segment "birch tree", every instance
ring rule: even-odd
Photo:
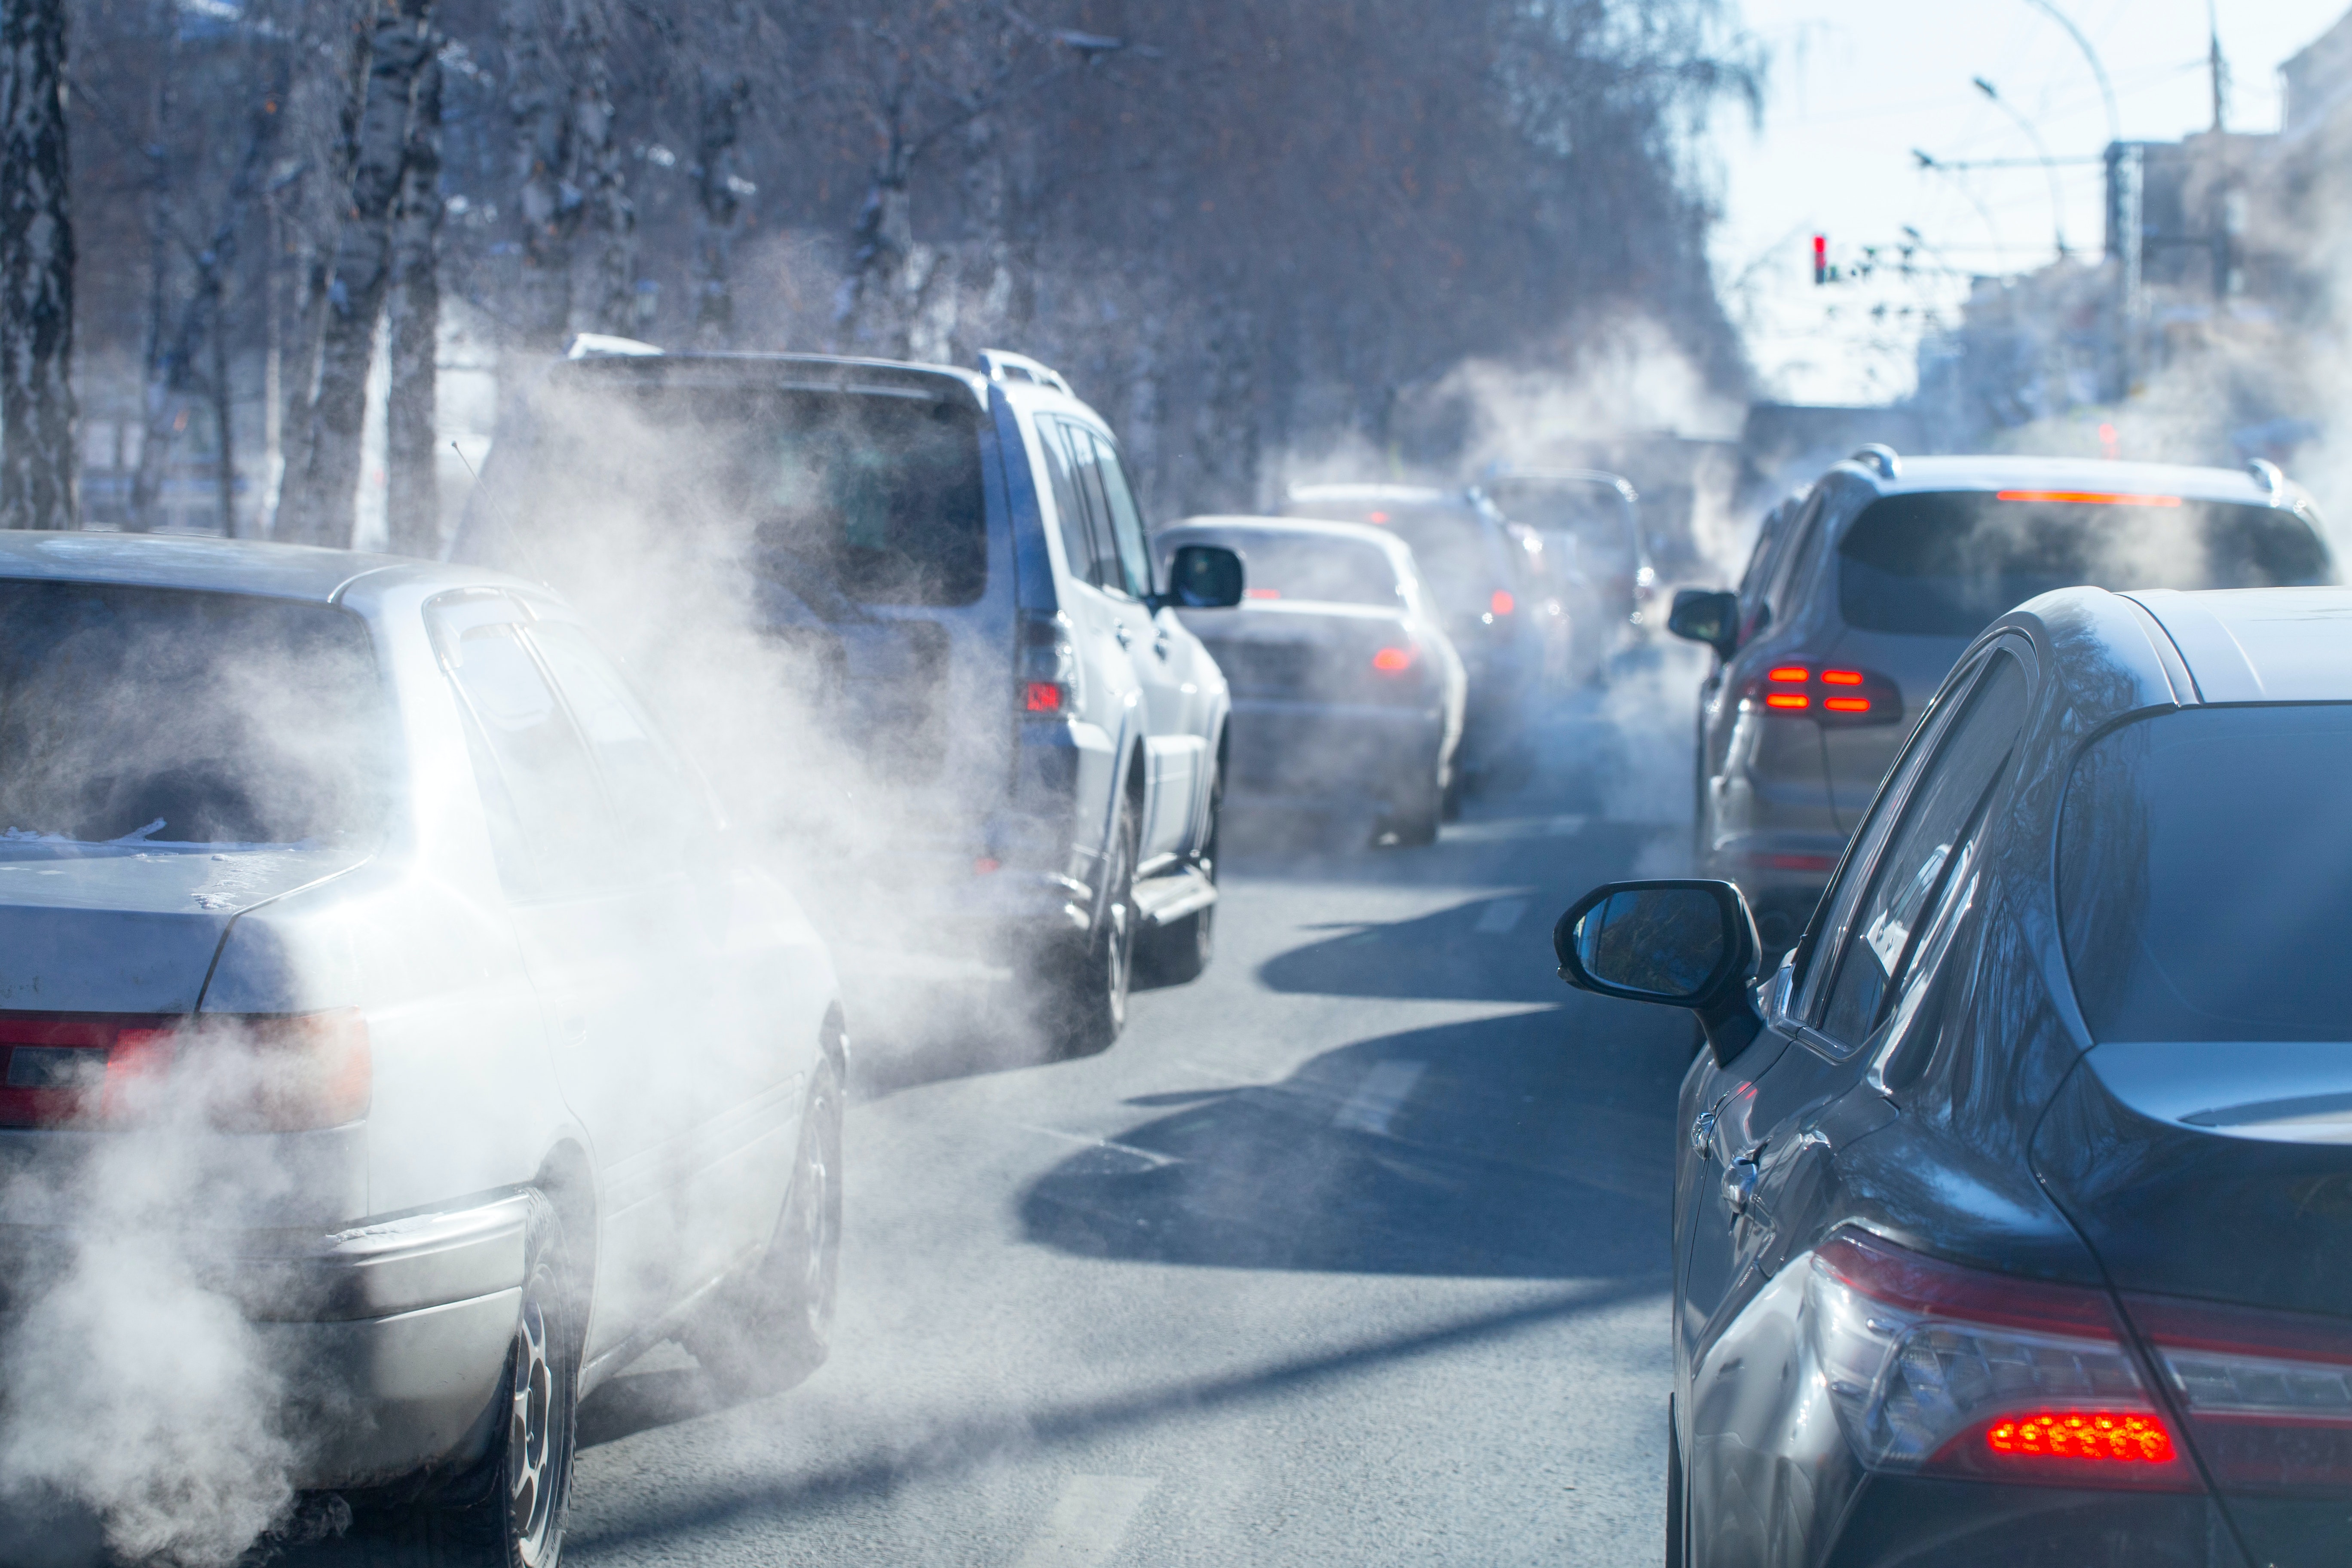
[[[79,458],[77,411],[70,374],[73,346],[75,239],[70,202],[66,112],[67,17],[64,0],[0,0],[0,528],[60,530],[77,526]]]
[[[289,512],[281,510],[279,536],[346,549],[352,541],[368,374],[392,270],[390,216],[401,189],[417,83],[434,51],[429,0],[401,0],[379,11],[369,36],[370,57],[345,213],[336,237],[313,389],[305,412],[301,471],[292,477]]]

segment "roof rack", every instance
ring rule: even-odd
[[[2285,477],[2279,467],[2267,459],[2257,458],[2248,461],[2244,467],[2250,476],[2274,499],[2283,492],[2286,484]]]
[[[1880,443],[1870,443],[1858,447],[1848,459],[1874,468],[1883,479],[1892,481],[1899,479],[1901,470],[1901,456],[1890,446]]]
[[[981,351],[978,356],[980,367],[992,381],[1005,382],[1016,377],[1056,390],[1067,395],[1075,395],[1069,384],[1059,373],[1027,356],[1008,351],[989,349]]]
[[[581,332],[571,337],[564,350],[563,358],[573,361],[591,358],[659,356],[665,352],[654,344],[609,334]]]

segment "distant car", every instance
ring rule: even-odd
[[[456,543],[456,557],[551,577],[579,602],[625,620],[650,660],[706,654],[717,627],[745,626],[756,640],[720,680],[706,666],[686,672],[803,735],[737,780],[764,811],[799,808],[824,793],[845,809],[800,837],[826,856],[827,913],[866,923],[866,942],[899,944],[919,920],[925,952],[1011,961],[1045,1004],[1054,1045],[1070,1054],[1104,1049],[1119,1035],[1136,966],[1166,983],[1197,977],[1211,958],[1226,705],[1224,680],[1174,610],[1239,598],[1239,563],[1205,547],[1159,574],[1119,447],[1107,423],[1048,367],[991,350],[978,369],[799,354],[580,353],[553,365],[503,426]],[[800,776],[774,764],[806,760]]]
[[[832,1324],[839,1226],[845,1028],[827,948],[789,896],[730,841],[705,788],[575,612],[545,587],[476,569],[244,542],[0,532],[0,1239],[9,1307],[22,1310],[74,1270],[79,1230],[99,1226],[124,1260],[123,1214],[162,1216],[161,1246],[247,1313],[272,1379],[286,1377],[299,1486],[414,1497],[499,1562],[552,1563],[564,1528],[579,1397],[661,1340],[682,1335],[728,1386],[772,1387],[823,1358]],[[121,1180],[168,1184],[141,1194],[90,1188],[86,1162],[102,1153]],[[227,1358],[202,1320],[189,1354]],[[110,1289],[142,1288],[131,1261]]]
[[[2333,588],[2116,595],[2077,587],[2032,597],[1974,640],[1921,715],[1800,945],[1761,986],[1750,910],[1722,881],[1614,883],[1572,905],[1555,931],[1561,973],[1603,995],[1696,1007],[1709,1042],[1684,1079],[1677,1115],[1665,1561],[1678,1568],[2096,1563],[2206,1568],[2340,1563],[2352,1509],[2352,973],[2339,955],[2352,908],[2352,831],[2341,804],[2352,765],[2352,592]]]
[[[1549,672],[1564,671],[1569,631],[1564,607],[1549,595],[1549,579],[1537,563],[1542,543],[1528,531],[1515,532],[1507,521],[1466,490],[1388,484],[1322,484],[1293,488],[1284,508],[1284,516],[1374,525],[1388,530],[1411,548],[1422,580],[1464,665],[1467,681],[1467,712],[1456,771],[1469,787],[1508,786],[1529,768],[1527,727],[1549,684]]]
[[[2084,584],[2114,589],[2280,586],[2332,583],[2336,573],[2310,497],[2265,462],[2247,470],[1990,456],[1904,458],[1874,446],[1832,468],[1760,539],[1739,593],[1685,590],[1675,595],[1670,629],[1718,653],[1703,712],[1696,817],[1700,869],[1737,882],[1751,901],[1769,952],[1794,942],[1921,704],[1976,632],[2010,606],[2052,588]]]
[[[1535,530],[1543,539],[1553,576],[1561,583],[1573,637],[1570,665],[1575,681],[1589,682],[1605,677],[1611,658],[1637,642],[1657,624],[1654,603],[1659,579],[1641,528],[1638,493],[1623,476],[1593,469],[1550,469],[1496,464],[1481,480],[1478,489],[1505,518]]]
[[[1241,558],[1248,587],[1238,609],[1179,611],[1222,668],[1232,694],[1229,785],[1231,793],[1322,809],[1370,807],[1377,827],[1410,846],[1434,839],[1462,730],[1465,684],[1461,664],[1402,540],[1377,527],[1241,517],[1189,518],[1154,536],[1163,562],[1187,545],[1210,544],[1231,550]]]

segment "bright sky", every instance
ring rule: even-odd
[[[1713,248],[1718,279],[1769,394],[1798,402],[1875,403],[1904,395],[1915,385],[1915,349],[1924,321],[1955,320],[1968,274],[2030,270],[2054,257],[2051,178],[2007,105],[2032,125],[2057,167],[2064,237],[2071,251],[2095,263],[2104,244],[2103,172],[2097,158],[2108,137],[2106,114],[2092,68],[2066,31],[2030,0],[1742,0],[1743,24],[1771,55],[1763,131],[1752,132],[1743,112],[1721,117],[1714,143],[1726,213]],[[2125,140],[2171,140],[2211,125],[2207,0],[2053,0],[2092,42],[2112,83]],[[2342,16],[2348,0],[2219,0],[2218,28],[2228,69],[2228,128],[2274,132],[2281,113],[2277,66]],[[1832,262],[1847,267],[1878,246],[1882,269],[1867,281],[1816,288],[1811,283],[1811,236],[1827,235]],[[1923,171],[1913,149],[1942,161],[2021,160],[2024,166]],[[1910,277],[1895,270],[1906,225],[1920,236]],[[1971,84],[1977,76],[1993,84],[1999,103]]]

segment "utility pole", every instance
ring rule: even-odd
[[[2209,71],[2210,89],[2212,132],[2219,135],[2225,131],[2229,79],[2227,66],[2219,39],[2217,14],[2213,0],[2209,0]]]

